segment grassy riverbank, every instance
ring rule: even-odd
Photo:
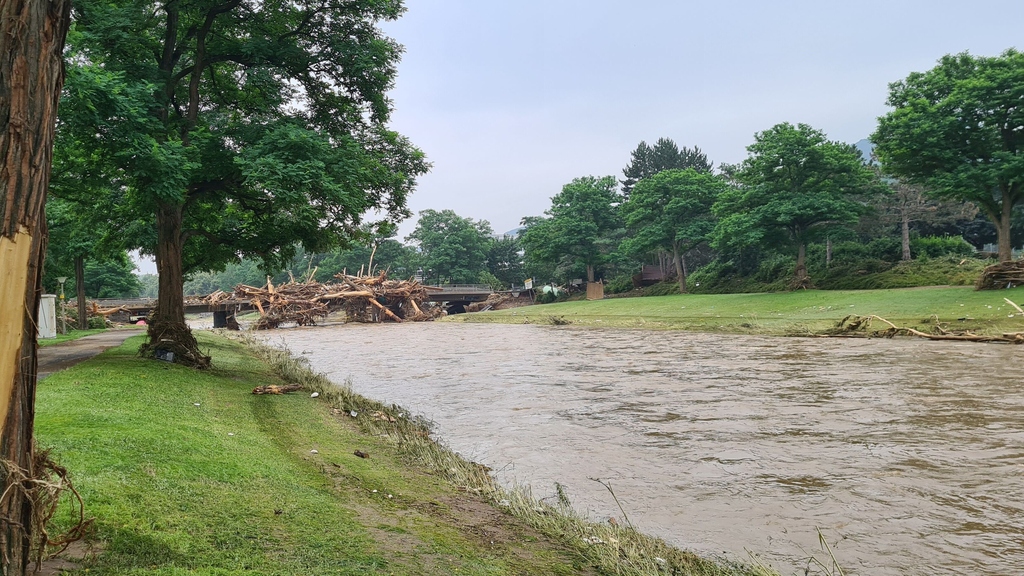
[[[569,510],[539,504],[519,493],[500,490],[482,468],[464,461],[431,441],[420,424],[410,420],[396,407],[386,407],[335,387],[283,353],[264,348],[252,349],[210,333],[199,333],[201,347],[213,356],[214,368],[206,373],[135,357],[139,338],[39,383],[36,424],[39,445],[52,448],[54,457],[70,470],[96,526],[80,565],[92,574],[599,574],[689,574],[708,575],[766,574],[759,569],[737,568],[706,561],[620,527],[586,524]],[[253,386],[290,382],[306,384],[307,390],[283,396],[253,396]],[[64,507],[58,523],[69,524],[68,511]]]
[[[970,287],[930,287],[925,288],[851,291],[801,291],[777,293],[703,295],[679,295],[566,302],[507,310],[451,316],[448,321],[465,322],[525,323],[550,324],[569,323],[578,325],[627,328],[676,329],[697,331],[778,335],[808,335],[826,332],[848,315],[878,315],[900,326],[929,331],[939,320],[953,330],[970,329],[982,334],[1024,331],[1024,317],[1003,299],[1007,297],[1019,305],[1024,305],[1024,287],[994,291],[976,291]]]

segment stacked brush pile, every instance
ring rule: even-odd
[[[236,286],[234,294],[235,299],[249,300],[261,315],[255,325],[255,329],[272,329],[284,323],[294,323],[298,325],[314,325],[335,310],[345,310],[348,321],[367,323],[389,321],[399,322],[432,320],[444,314],[441,307],[426,303],[431,289],[413,280],[388,280],[386,271],[374,276],[356,276],[337,274],[335,283],[323,284],[310,279],[303,282],[290,282],[276,286],[269,280],[265,286],[260,288],[243,285]]]
[[[1020,260],[1001,263],[989,266],[985,269],[976,284],[976,289],[982,290],[1001,289],[1024,285],[1024,259]]]

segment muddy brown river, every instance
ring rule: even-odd
[[[591,478],[609,481],[633,525],[681,547],[744,561],[750,552],[787,574],[802,573],[809,555],[819,553],[816,528],[822,529],[847,573],[867,575],[1024,574],[1024,347],[902,340],[811,339],[744,337],[673,332],[579,329],[567,327],[425,323],[400,325],[342,325],[277,331],[268,340],[308,358],[316,369],[370,397],[403,406],[435,422],[435,435],[463,456],[492,467],[502,482],[530,485],[536,497],[554,497],[556,481],[565,486],[575,507],[599,520],[623,516],[607,490]]]

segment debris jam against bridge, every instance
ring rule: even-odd
[[[385,271],[375,276],[354,276],[343,274],[334,275],[338,282],[325,284],[310,279],[300,282],[293,281],[275,286],[269,279],[266,285],[260,288],[244,285],[238,285],[233,293],[217,291],[203,299],[210,307],[233,300],[249,302],[259,313],[261,318],[253,325],[257,329],[272,329],[286,322],[301,325],[314,325],[332,312],[344,309],[348,321],[368,323],[390,321],[395,322],[432,320],[444,314],[443,308],[439,305],[427,302],[431,290],[440,291],[440,288],[425,286],[414,280],[389,280]]]

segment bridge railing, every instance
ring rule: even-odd
[[[433,286],[430,288],[441,288],[446,293],[471,293],[490,292],[491,290],[490,285],[476,284],[445,284],[447,285]]]

